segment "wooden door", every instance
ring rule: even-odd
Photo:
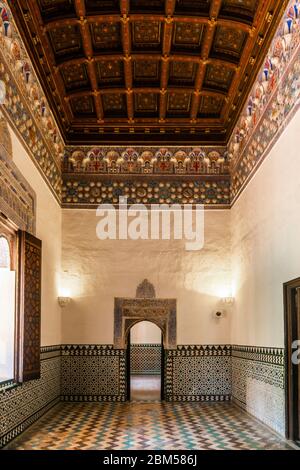
[[[292,440],[300,445],[300,278],[284,284],[285,329],[285,344],[286,388],[286,437]]]
[[[165,353],[163,339],[163,335],[161,335],[161,399],[163,402],[164,398],[164,392],[165,376],[165,372],[164,374],[165,368]]]

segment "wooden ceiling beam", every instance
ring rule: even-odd
[[[245,76],[245,71],[249,63],[253,65],[255,64],[255,60],[251,59],[251,53],[258,39],[259,31],[263,24],[267,22],[267,14],[269,5],[267,1],[264,1],[256,13],[254,18],[253,25],[250,32],[245,45],[243,53],[243,57],[237,69],[238,72],[235,76],[228,93],[228,105],[224,111],[223,116],[224,119],[228,120],[230,115],[231,111],[235,109],[235,105],[233,103],[236,96],[237,96],[239,92],[238,90],[240,86],[244,87],[247,83],[249,76]],[[243,82],[242,84],[241,77],[243,77]]]
[[[161,60],[161,80],[160,85],[162,90],[166,89],[168,85],[169,69],[170,61],[169,57],[163,57]]]
[[[133,122],[134,118],[134,99],[133,92],[131,89],[126,91],[127,110],[128,120],[130,123]]]
[[[124,76],[126,92],[127,111],[128,119],[131,123],[134,118],[134,102],[132,90],[133,83],[132,62],[130,54],[131,54],[131,38],[130,23],[129,17],[124,13],[121,19],[122,27],[121,31],[122,37],[122,41],[124,57]],[[129,11],[129,1],[121,3],[125,10]]]
[[[128,0],[120,0],[120,11],[122,16],[130,14],[129,13],[130,5],[130,1]]]
[[[204,79],[205,79],[207,59],[209,57],[214,38],[217,21],[222,2],[222,0],[213,0],[211,4],[210,11],[210,21],[209,21],[206,29],[201,51],[201,60],[200,60],[195,81],[195,91],[192,98],[191,110],[190,117],[193,122],[196,118],[198,113],[200,101],[200,92],[203,86]]]
[[[216,20],[218,17],[222,4],[222,1],[224,0],[212,0],[210,8],[210,14],[209,12],[210,20]]]
[[[98,83],[96,70],[95,66],[95,62],[93,58],[93,49],[91,35],[89,26],[86,19],[86,15],[85,0],[75,0],[75,6],[76,12],[80,20],[80,25],[81,33],[83,44],[83,48],[86,58],[88,62],[88,73],[93,93],[92,93],[98,121],[101,122],[103,121],[103,109],[102,105],[101,96],[98,90]]]
[[[191,105],[190,117],[191,123],[195,123],[196,122],[199,109],[200,101],[200,92],[198,91],[194,91],[193,93]]]
[[[155,93],[163,95],[168,92],[175,92],[178,94],[193,93],[194,89],[191,87],[171,86],[166,90],[156,87],[134,87],[130,90],[134,93]],[[76,91],[67,93],[66,99],[68,100],[85,96],[93,96],[94,92],[92,91]],[[129,90],[125,90],[122,86],[122,88],[116,87],[112,89],[110,88],[102,88],[99,92],[100,95],[104,95],[113,93],[122,94],[127,94]],[[227,94],[220,91],[206,90],[200,90],[200,95],[212,96],[225,98]]]
[[[222,130],[222,125],[220,125],[220,120],[215,118],[198,118],[194,124],[198,128],[206,129],[207,125],[213,128],[219,132],[223,131]],[[143,128],[155,123],[155,127],[160,128],[161,124],[159,118],[155,118],[135,117],[134,122],[134,128]],[[174,127],[179,124],[187,128],[191,128],[189,119],[185,118],[170,117],[166,117],[164,121],[164,125]],[[105,126],[128,128],[132,126],[128,122],[128,118],[118,118],[118,122],[117,124],[114,117],[110,117],[105,119]],[[88,123],[95,128],[99,128],[99,124],[97,123],[97,119],[81,117],[75,117],[71,124],[75,126],[80,127]]]
[[[199,59],[199,56],[195,55],[184,55],[171,53],[168,58],[169,61],[190,62],[197,63],[201,62],[202,58]],[[237,70],[237,65],[232,62],[227,61],[222,59],[213,58],[209,58],[205,60],[207,64],[213,64],[227,67],[235,71]],[[117,53],[117,54],[94,55],[95,63],[102,61],[124,60],[124,54]],[[131,53],[130,56],[131,60],[161,60],[161,54],[145,54]],[[67,60],[58,64],[57,67],[60,70],[65,67],[71,65],[77,65],[88,62],[86,57],[79,58]]]
[[[281,2],[274,2],[273,9],[267,0],[264,0],[257,10],[254,19],[252,27],[244,50],[243,55],[238,72],[230,88],[228,95],[228,104],[221,117],[228,122],[227,133],[228,139],[237,119],[231,116],[233,110],[236,117],[241,112],[248,96],[254,81],[265,57],[263,53],[256,57],[251,54],[256,44],[263,48],[267,51],[271,42],[272,34],[268,35],[270,31],[271,23],[273,30],[276,30],[282,18],[289,0],[284,0]],[[246,76],[246,71],[249,63],[252,69]],[[233,102],[237,96],[239,98],[242,96],[237,105]],[[241,77],[243,80],[243,89],[239,90],[241,85]],[[273,18],[276,18],[276,23],[272,23]],[[244,92],[246,87],[249,92]]]
[[[69,18],[67,19],[57,19],[46,23],[44,27],[46,31],[50,31],[54,29],[60,28],[71,25],[77,26],[80,22],[80,19],[76,18]],[[231,20],[223,18],[219,18],[215,20],[218,25],[230,28],[238,28],[248,33],[251,29],[251,25],[238,20]],[[207,17],[198,17],[194,16],[190,17],[186,16],[177,16],[172,18],[175,24],[176,23],[202,24],[207,25],[212,21]],[[120,15],[96,15],[92,16],[86,16],[87,21],[89,24],[96,23],[102,23],[106,22],[117,23],[121,21]],[[130,22],[139,21],[145,21],[145,15],[141,14],[132,14],[129,16]],[[162,15],[151,15],[151,19],[147,19],[146,21],[152,21],[163,22],[166,17]]]
[[[164,3],[166,3],[165,8],[165,13],[167,17],[172,17],[174,15],[176,4],[176,0],[168,0]]]
[[[169,72],[169,57],[171,50],[173,31],[173,18],[167,17],[164,21],[164,26],[163,49],[163,54],[161,62],[161,85],[159,105],[159,119],[162,123],[165,118],[167,110],[167,97],[166,90],[168,86]],[[175,5],[173,1],[166,1],[166,13],[168,10],[169,14],[174,14]]]
[[[167,104],[167,93],[166,89],[162,89],[161,91],[160,89],[160,93],[159,112],[159,120],[161,123],[164,122],[165,118],[166,118]]]
[[[57,80],[55,83],[60,101],[62,107],[67,118],[67,126],[69,123],[72,118],[72,114],[70,108],[66,104],[65,100],[60,98],[65,96],[65,88],[63,80],[61,76],[56,67],[56,63],[54,55],[46,32],[43,26],[43,22],[37,2],[33,0],[28,0],[29,7],[32,12],[32,20],[34,23],[35,28],[38,33],[42,47],[45,52],[43,59],[47,61],[48,63],[49,70],[53,69],[56,73],[55,72],[55,76]]]

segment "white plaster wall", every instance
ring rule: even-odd
[[[231,271],[229,250],[230,242],[230,211],[205,211],[205,244],[203,250],[196,252],[185,250],[184,241],[118,240],[99,240],[96,236],[96,225],[98,221],[95,210],[66,210],[63,213],[62,268],[64,272],[64,286],[70,293],[73,302],[62,311],[62,343],[90,343],[113,344],[113,325],[114,297],[135,297],[136,287],[145,277],[155,285],[157,298],[177,298],[177,344],[217,344],[228,343],[230,339],[230,315],[220,321],[213,318],[213,312],[220,308],[220,297],[230,295]]]
[[[236,344],[263,346],[284,347],[283,312],[283,283],[300,276],[300,158],[299,153],[300,113],[298,112],[269,154],[257,173],[231,210],[232,244],[232,264],[233,282],[236,300],[232,325],[232,341]]]
[[[42,265],[42,294],[41,309],[42,313],[41,320],[41,344],[44,346],[57,344],[61,344],[61,309],[57,302],[61,261],[61,209],[39,172],[28,155],[25,149],[13,131],[10,129],[13,151],[13,158],[14,162],[32,187],[36,194],[36,236],[41,239],[43,244]]]
[[[131,344],[157,344],[161,343],[161,331],[159,327],[153,323],[147,321],[143,321],[136,324],[131,328],[130,333],[130,340]]]

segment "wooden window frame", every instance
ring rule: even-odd
[[[41,334],[41,273],[42,251],[42,242],[29,233],[21,230],[4,215],[0,212],[0,235],[2,235],[8,240],[10,249],[11,259],[11,270],[16,272],[15,298],[14,339],[14,376],[9,382],[13,384],[20,384],[27,381],[40,378],[40,356]],[[32,291],[31,286],[33,285],[37,286]]]

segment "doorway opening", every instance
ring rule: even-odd
[[[129,329],[127,341],[127,399],[133,401],[159,401],[163,399],[164,393],[163,389],[164,381],[164,358],[163,337],[161,329],[155,323],[148,321],[141,321],[136,323]]]
[[[300,446],[300,278],[299,278],[284,284],[285,323],[285,330],[286,386],[286,437]]]

